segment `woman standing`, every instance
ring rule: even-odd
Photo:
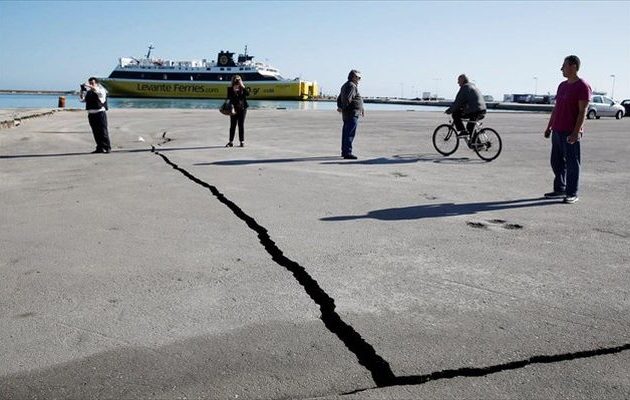
[[[244,147],[244,122],[248,105],[246,98],[249,94],[249,89],[244,86],[242,79],[239,75],[234,75],[231,81],[231,85],[227,90],[227,96],[234,108],[234,113],[230,117],[230,122],[229,141],[225,147],[232,147],[235,134],[236,126],[238,123],[239,133],[240,147]]]

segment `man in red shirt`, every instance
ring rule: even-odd
[[[580,166],[580,140],[583,133],[583,126],[592,92],[590,85],[584,80],[578,77],[577,73],[580,67],[580,59],[574,55],[565,57],[561,70],[566,80],[560,83],[557,90],[556,102],[547,127],[544,133],[545,138],[552,137],[552,142],[550,162],[555,177],[553,185],[553,191],[543,195],[548,198],[564,197],[564,203],[571,204],[578,201],[578,189]]]

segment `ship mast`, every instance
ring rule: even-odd
[[[154,48],[151,43],[148,48],[148,50],[147,54],[145,58],[148,59],[149,59],[152,48],[153,50]]]

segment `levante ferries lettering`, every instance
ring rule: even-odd
[[[164,83],[158,84],[140,83],[136,83],[136,89],[141,92],[148,92],[171,93],[173,92],[178,93],[192,93],[199,94],[203,93],[212,94],[219,94],[219,88],[213,87],[204,87],[203,85],[185,84],[168,84]]]

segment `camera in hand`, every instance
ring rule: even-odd
[[[87,88],[85,84],[80,84],[80,88],[82,92],[86,92],[87,90]]]

